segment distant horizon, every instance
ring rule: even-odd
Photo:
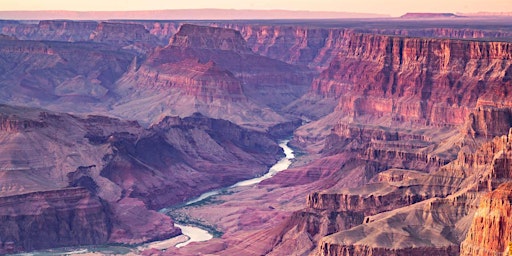
[[[279,0],[257,0],[238,1],[232,0],[214,0],[206,2],[202,0],[191,0],[180,2],[160,0],[112,0],[108,1],[94,0],[83,1],[49,0],[42,1],[38,0],[2,0],[0,11],[14,11],[18,12],[29,11],[57,11],[80,12],[123,12],[146,11],[199,10],[207,9],[249,11],[278,11],[301,12],[331,12],[374,15],[398,17],[406,13],[468,13],[487,12],[491,13],[512,12],[512,3],[508,0],[468,0],[463,2],[452,0],[418,0],[414,1],[392,0],[317,0],[313,1]]]
[[[178,20],[187,19],[210,20],[243,19],[332,19],[355,18],[388,18],[392,16],[382,14],[368,13],[339,12],[335,11],[311,11],[289,10],[281,10],[277,9],[273,10],[236,9],[203,8],[201,9],[177,9],[155,10],[106,11],[90,11],[56,10],[42,10],[0,11],[0,19],[40,20],[45,19],[78,19],[76,20],[91,19],[105,20],[108,19],[173,19]]]
[[[239,9],[203,8],[201,9],[177,9],[155,10],[102,11],[85,11],[63,10],[20,10],[4,11],[0,10],[0,19],[11,20],[58,20],[62,19],[77,20],[105,20],[128,19],[161,20],[225,20],[288,19],[339,19],[362,18],[397,18],[407,14],[447,14],[442,12],[410,12],[404,13],[399,16],[392,16],[384,14],[374,13],[366,13],[331,11],[286,10],[276,9],[271,10]],[[507,16],[512,16],[512,12],[505,12],[491,13],[487,12],[469,13],[451,13],[456,15],[483,16],[488,16],[494,14],[507,14]]]

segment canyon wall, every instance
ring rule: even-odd
[[[461,245],[461,255],[507,255],[511,253],[512,229],[511,217],[512,211],[512,199],[511,195],[512,187],[512,183],[508,182],[501,185],[495,190],[485,195],[481,201],[478,209],[475,214],[471,227],[466,238]]]
[[[509,224],[506,220],[510,214],[509,189],[511,174],[510,166],[511,154],[512,128],[507,135],[499,136],[488,142],[484,143],[475,151],[470,151],[467,147],[460,151],[456,159],[429,174],[408,170],[389,170],[378,174],[369,184],[354,189],[332,190],[312,193],[308,197],[308,209],[363,213],[364,220],[348,228],[342,228],[319,240],[316,255],[421,255],[427,252],[437,255],[463,255],[502,255],[508,248],[509,232]],[[415,234],[421,234],[422,240],[415,239]],[[424,241],[432,241],[433,246]],[[390,240],[383,237],[396,237]]]
[[[367,115],[377,117],[386,117],[396,122],[409,122],[424,125],[459,125],[464,123],[466,117],[474,107],[511,107],[509,92],[512,72],[511,67],[511,43],[400,37],[365,34],[352,34],[346,48],[341,52],[325,71],[313,82],[312,91],[325,97],[339,98],[338,111],[354,118]],[[365,70],[364,75],[359,72]]]
[[[0,94],[6,102],[98,112],[109,110],[110,114],[144,121],[145,128],[137,123],[97,115],[80,117],[39,110],[1,106],[0,133],[3,143],[0,149],[0,204],[5,203],[0,216],[8,225],[0,234],[2,253],[64,245],[111,243],[137,243],[170,237],[179,233],[171,219],[153,210],[183,202],[206,191],[260,175],[283,154],[271,136],[280,136],[299,125],[298,117],[305,118],[305,125],[295,133],[294,143],[308,154],[291,169],[246,191],[245,196],[255,190],[264,195],[280,192],[276,199],[262,196],[246,204],[265,208],[253,214],[251,209],[240,210],[236,229],[258,226],[266,220],[273,220],[271,236],[263,229],[250,239],[231,233],[217,250],[239,253],[237,246],[243,241],[244,251],[279,253],[304,243],[296,252],[323,255],[442,255],[501,253],[507,250],[509,207],[508,183],[511,177],[510,134],[512,123],[512,45],[509,31],[456,28],[409,28],[369,27],[372,23],[315,24],[311,25],[220,22],[201,21],[196,25],[183,25],[179,22],[94,22],[43,21],[36,23],[1,22],[5,36],[0,37],[0,69],[3,73]],[[55,237],[60,243],[31,242],[34,234]],[[25,212],[36,207],[42,211],[28,217]],[[38,233],[45,222],[50,224],[46,234]],[[300,196],[305,203],[303,210],[296,206],[298,200]],[[19,40],[24,39],[67,41],[57,42]],[[70,198],[59,196],[68,191]]]
[[[89,191],[84,188],[70,188],[65,190],[44,191],[5,197],[0,197],[0,217],[2,224],[0,231],[1,236],[0,253],[11,253],[19,251],[86,244],[99,244],[108,242],[110,230],[112,229],[110,217],[106,208],[97,197],[91,195]]]
[[[269,135],[245,129],[224,120],[213,119],[197,114],[187,118],[171,117],[163,118],[161,122],[147,129],[134,122],[99,116],[80,117],[35,109],[0,105],[0,137],[3,143],[0,149],[0,216],[4,225],[0,229],[0,249],[4,252],[15,252],[64,246],[112,243],[136,244],[149,241],[166,239],[179,234],[180,230],[174,226],[171,218],[154,210],[181,203],[208,190],[231,185],[240,180],[259,176],[281,157],[282,151]],[[50,239],[39,239],[42,235]]]

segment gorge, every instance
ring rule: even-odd
[[[137,249],[139,255],[501,255],[510,251],[512,198],[512,29],[510,18],[455,17],[448,19],[405,19],[395,18],[331,20],[147,21],[128,20],[108,21],[0,21],[0,255],[64,247],[119,245]],[[213,238],[176,248],[177,240],[164,248],[141,248],[143,244],[170,239],[183,233],[177,224],[181,218],[219,231]],[[163,208],[172,209],[170,216],[164,214]]]

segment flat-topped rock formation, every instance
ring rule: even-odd
[[[408,19],[431,19],[448,18],[452,18],[461,17],[453,13],[407,13],[403,15],[399,17],[401,18]]]
[[[185,116],[197,111],[209,116],[230,120],[239,124],[252,126],[261,130],[287,120],[277,113],[281,108],[304,94],[311,74],[308,70],[252,53],[239,32],[235,30],[184,24],[170,41],[169,45],[154,52],[136,71],[128,73],[118,81],[116,91],[127,98],[135,97],[132,101],[127,100],[117,106],[115,112],[125,116],[130,114],[148,122],[154,122],[162,114],[171,114]],[[146,98],[155,105],[141,107],[133,104],[142,99]]]

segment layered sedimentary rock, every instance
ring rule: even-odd
[[[319,242],[316,253],[320,255],[421,255],[427,252],[437,255],[457,255],[482,192],[490,191],[508,179],[507,137],[499,137],[489,144],[482,144],[485,140],[508,133],[511,126],[510,117],[511,99],[508,91],[510,87],[511,43],[399,37],[351,33],[345,48],[324,72],[313,83],[312,92],[304,98],[314,95],[339,100],[333,113],[296,131],[297,145],[312,144],[311,138],[321,138],[325,142],[321,150],[310,148],[314,152],[319,152],[323,157],[345,159],[339,172],[359,169],[359,176],[352,176],[349,180],[350,184],[359,188],[346,188],[348,180],[339,180],[330,189],[311,193],[308,197],[308,208],[295,214],[296,232],[308,232],[313,243]],[[329,218],[335,216],[359,216],[360,222],[345,223]],[[330,124],[332,128],[327,134],[325,127]]]
[[[400,28],[385,28],[361,30],[359,31],[364,32],[371,32],[379,34],[391,35],[395,35],[415,37],[440,38],[465,39],[471,40],[478,39],[484,39],[502,41],[512,41],[512,31],[496,30],[491,28],[485,27],[481,29],[469,28],[461,28],[435,27],[433,28],[417,28],[415,29],[411,28],[405,29],[407,28],[398,29]]]
[[[389,35],[398,35],[418,37],[464,39],[473,39],[477,38],[510,41],[512,37],[512,31],[506,28],[498,30],[489,25],[460,28],[460,24],[456,21],[447,22],[429,21],[433,24],[423,25],[418,23],[428,23],[428,21],[392,21],[384,22],[360,21],[356,22],[346,21],[340,21],[339,23],[325,24],[293,24],[244,24],[217,22],[211,25],[233,28],[240,31],[253,51],[262,55],[294,64],[307,66],[320,70],[326,69],[337,54],[345,48],[350,41],[351,35],[357,33],[367,33]]]
[[[130,114],[146,121],[154,122],[163,113],[185,116],[197,111],[209,116],[228,119],[239,124],[266,127],[286,120],[267,107],[269,106],[276,110],[296,99],[305,92],[310,74],[306,69],[297,67],[252,53],[239,32],[235,30],[184,24],[172,38],[168,46],[156,50],[137,70],[127,73],[117,84],[117,93],[127,98],[134,97],[133,101],[119,104],[116,111],[122,115]],[[142,99],[152,100],[154,105],[140,110],[133,103]]]
[[[312,209],[351,212],[363,211],[364,221],[351,229],[343,230],[321,239],[316,254],[321,255],[420,255],[427,252],[439,255],[458,255],[459,251],[464,255],[479,255],[500,254],[507,250],[507,229],[509,225],[506,221],[510,214],[509,193],[510,167],[511,151],[510,144],[511,133],[494,138],[491,142],[485,143],[474,152],[468,152],[467,148],[459,153],[457,159],[430,174],[422,174],[405,170],[394,170],[381,173],[375,178],[373,183],[354,189],[349,189],[345,191],[314,193],[309,196],[308,203]]]
[[[408,21],[395,28],[396,21],[376,26],[374,21],[299,25],[288,22],[276,24],[241,22],[197,22],[231,29],[209,27],[161,21],[86,22],[52,21],[30,24],[2,21],[2,28],[7,36],[1,37],[0,70],[4,74],[2,95],[11,101],[57,108],[63,102],[87,112],[112,106],[112,114],[143,120],[146,129],[136,123],[99,116],[77,117],[45,111],[4,107],[0,119],[0,167],[2,171],[0,198],[10,204],[2,218],[8,226],[0,236],[2,253],[61,245],[108,243],[136,243],[169,237],[178,233],[169,218],[151,210],[179,203],[208,190],[232,184],[238,180],[258,176],[282,154],[268,135],[244,129],[227,121],[208,118],[193,112],[229,120],[279,137],[300,124],[288,116],[284,118],[281,109],[304,94],[312,73],[307,69],[326,70],[314,81],[309,94],[285,108],[288,113],[312,120],[297,131],[292,142],[309,154],[298,160],[296,166],[254,187],[239,189],[232,195],[223,195],[219,204],[193,209],[197,216],[219,226],[226,235],[221,239],[168,253],[197,253],[274,255],[315,253],[321,255],[457,255],[462,240],[461,253],[505,252],[507,243],[493,238],[508,230],[509,207],[506,190],[499,185],[510,180],[510,135],[486,141],[507,133],[512,124],[511,77],[511,56],[510,29],[490,29],[487,23],[472,29],[456,23],[437,28],[435,22],[421,24]],[[26,239],[34,234],[60,237],[62,243],[54,244]],[[63,41],[95,41],[84,43],[27,42],[12,37]],[[46,233],[33,232],[44,220],[51,224]],[[32,198],[41,204],[36,215],[25,214],[34,206]],[[483,38],[487,40],[450,40],[430,37]],[[149,50],[160,42],[170,43],[166,46]],[[371,35],[373,32],[402,36]],[[69,191],[70,197],[55,196]],[[56,225],[56,218],[66,223]],[[183,117],[165,117],[170,114]]]
[[[476,106],[511,107],[507,89],[510,85],[511,44],[502,42],[468,41],[397,37],[363,34],[353,34],[346,51],[338,56],[313,84],[313,91],[324,96],[340,98],[339,110],[355,118],[362,115],[386,116],[398,122],[419,122],[423,124],[442,125],[448,124],[455,125],[462,124],[469,111]],[[359,70],[367,70],[363,75]],[[491,70],[492,74],[487,74]]]
[[[49,21],[41,21],[37,23],[20,23],[22,22],[6,23],[2,23],[2,33],[15,36],[21,40],[40,40],[63,41],[75,42],[76,41],[85,41],[89,40],[90,34],[95,30],[98,25],[98,23],[94,21],[75,21],[51,20]]]
[[[231,24],[226,26],[234,28],[240,31],[253,51],[260,54],[268,57],[303,66],[307,66],[321,70],[329,65],[330,61],[336,56],[337,52],[345,46],[346,37],[350,30],[345,29],[316,28],[307,26],[265,25],[245,25]]]
[[[10,23],[4,22],[0,22],[1,33],[14,36],[21,40],[80,42],[91,41],[111,44],[120,47],[124,47],[141,52],[146,52],[156,46],[165,43],[150,33],[142,24],[129,23],[86,21],[56,20],[44,20],[37,23],[26,23],[16,22]]]
[[[10,107],[3,105],[1,109],[0,137],[2,141],[0,164],[0,199],[2,206],[0,216],[4,224],[0,230],[3,252],[11,252],[63,246],[110,243],[125,243],[130,244],[162,239],[179,234],[169,217],[151,210],[180,203],[207,190],[226,186],[261,174],[280,157],[280,148],[266,134],[246,130],[227,121],[208,118],[200,115],[185,118],[169,117],[153,127],[146,129],[134,122],[99,116],[80,117],[27,108]],[[40,240],[35,236],[46,236],[53,239]]]
[[[476,106],[510,107],[511,103],[508,91],[510,86],[511,50],[512,44],[503,42],[467,41],[385,36],[366,34],[352,34],[348,46],[313,83],[312,91],[327,97],[340,98],[338,110],[354,118],[366,115],[372,115],[378,117],[386,116],[394,121],[419,123],[429,125],[458,125],[463,123],[470,110]],[[360,70],[366,71],[362,76]]]
[[[471,227],[466,238],[461,245],[461,255],[505,255],[510,254],[512,247],[511,243],[512,239],[512,225],[511,221],[512,207],[512,183],[508,182],[501,185],[495,190],[489,193],[483,197],[473,219]]]
[[[0,94],[3,102],[36,106],[51,106],[56,109],[64,109],[78,112],[82,108],[87,108],[87,104],[99,103],[98,101],[108,99],[107,95],[113,84],[128,68],[135,56],[131,52],[120,51],[116,48],[105,45],[100,45],[92,43],[73,43],[19,40],[0,40],[0,47],[0,69],[3,75],[0,85]],[[68,101],[74,101],[74,105],[70,108]]]
[[[92,31],[89,37],[91,41],[104,43],[121,46],[125,49],[133,50],[139,53],[144,53],[152,51],[155,46],[161,45],[161,41],[152,35],[145,29],[143,25],[137,24],[116,23],[108,22],[102,22],[97,25],[94,31]]]
[[[107,205],[102,203],[98,197],[93,195],[85,188],[66,188],[68,189],[34,192],[9,196],[0,197],[0,217],[2,224],[0,230],[1,238],[0,253],[6,253],[43,248],[59,247],[86,244],[99,244],[108,242],[112,226]]]

